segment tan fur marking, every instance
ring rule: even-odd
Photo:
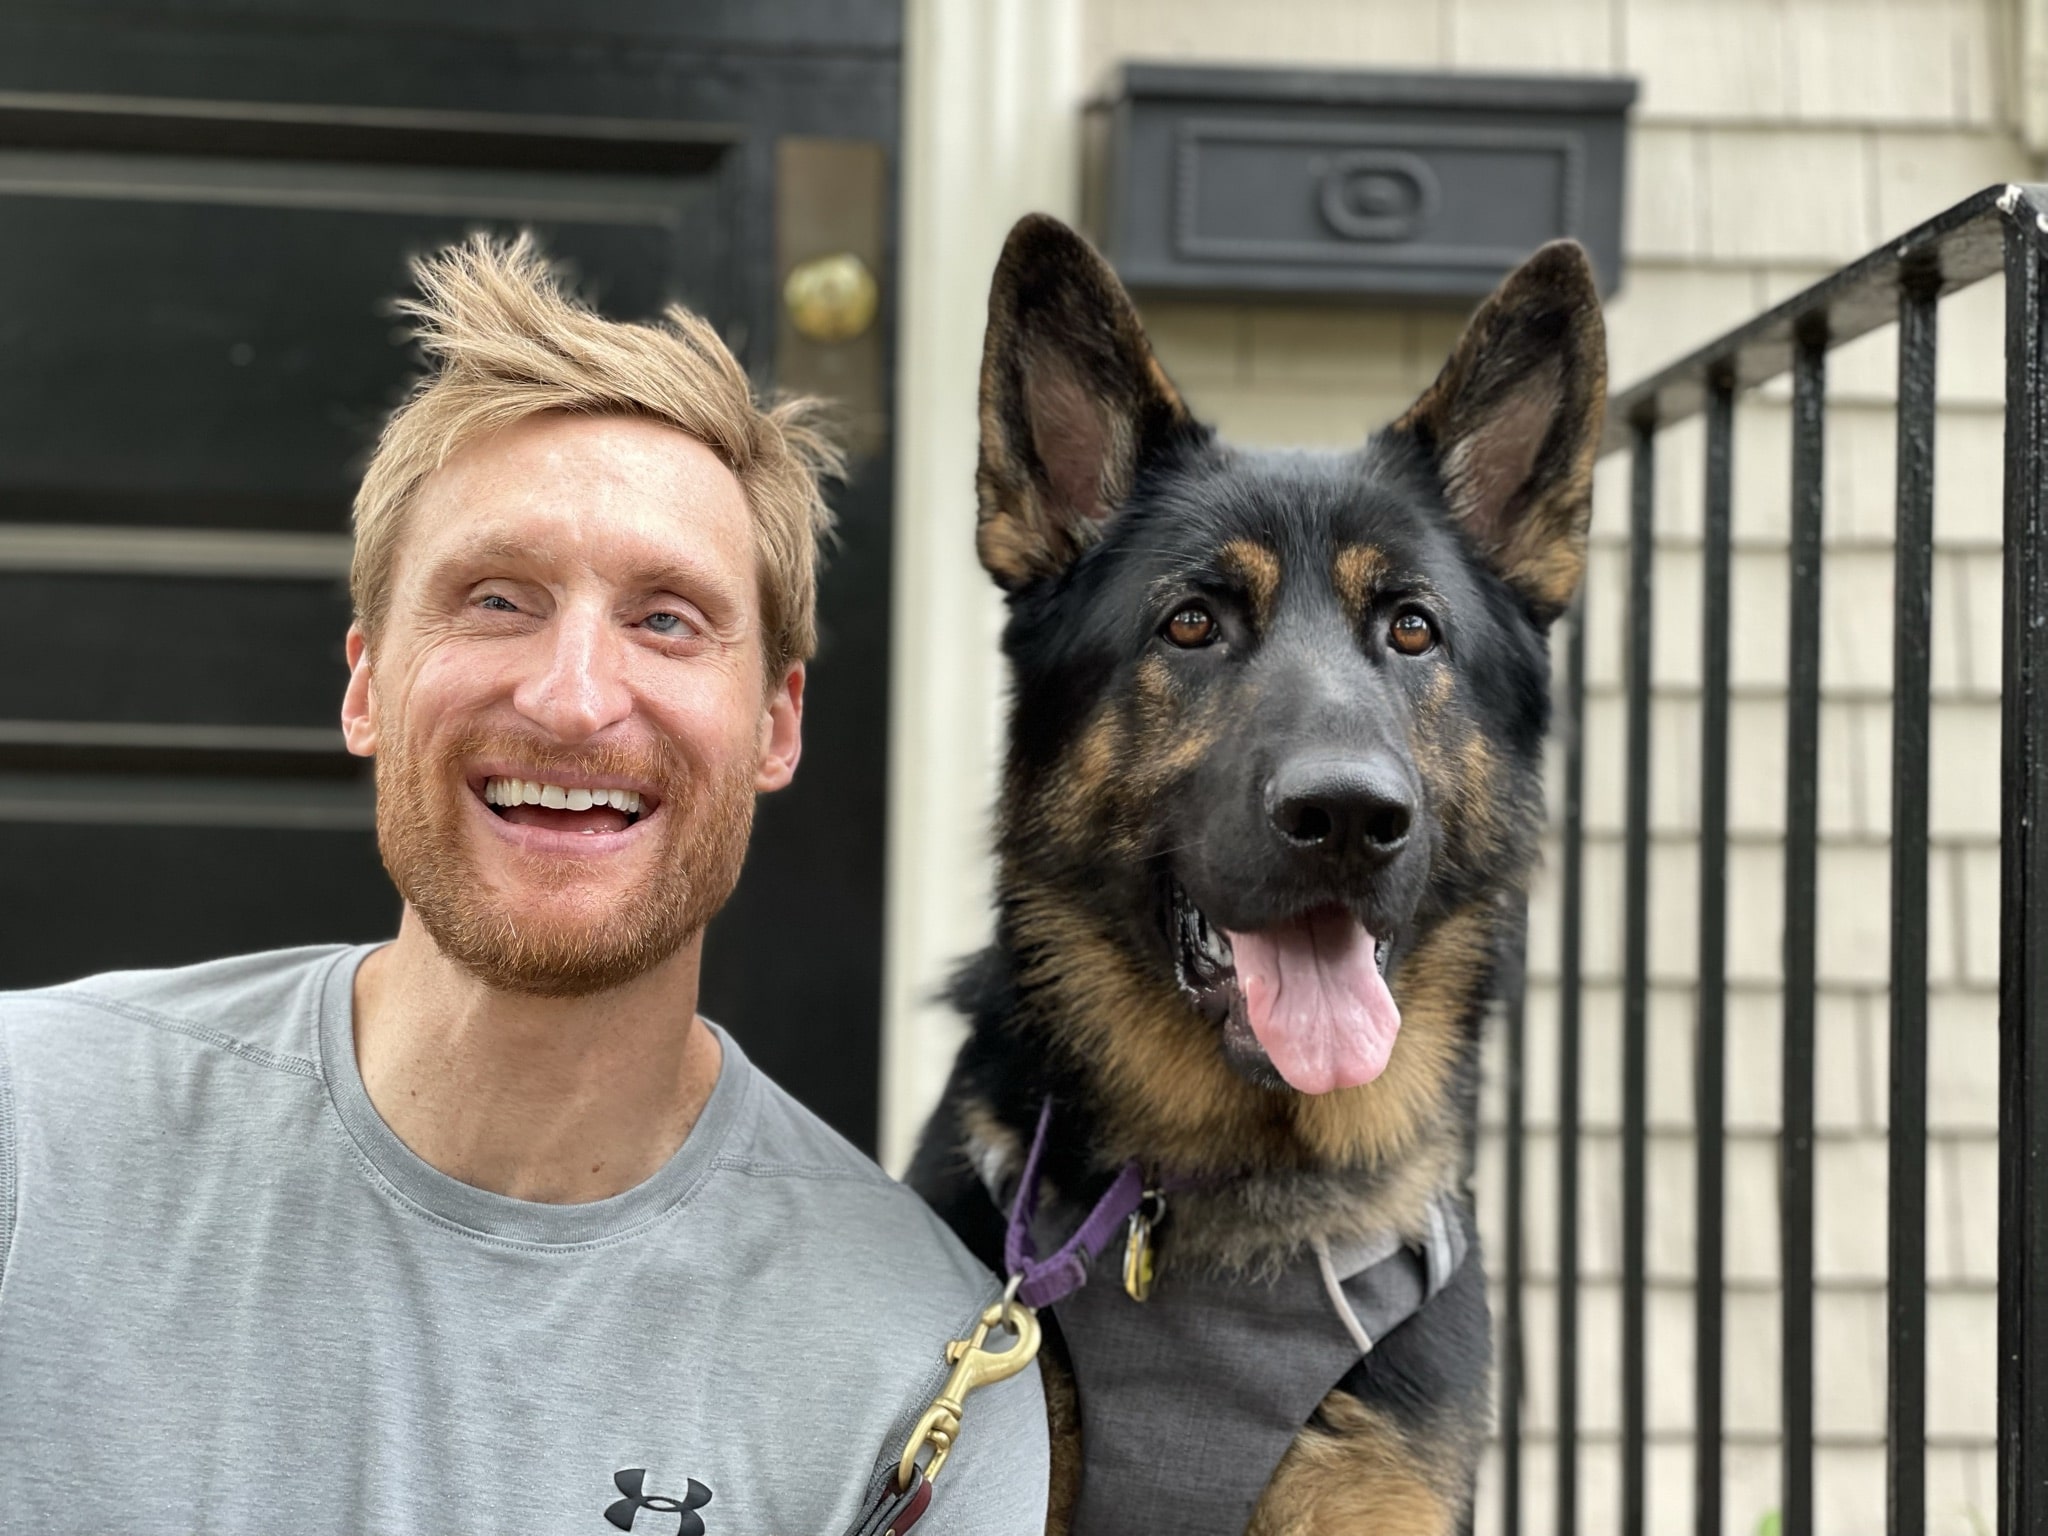
[[[1141,780],[1148,788],[1155,786],[1162,788],[1170,781],[1195,768],[1215,745],[1221,734],[1220,727],[1204,726],[1177,740],[1156,748],[1148,747],[1145,761],[1139,765]]]
[[[1549,607],[1561,611],[1569,606],[1583,578],[1585,566],[1585,531],[1590,519],[1591,475],[1590,463],[1582,474],[1575,474],[1567,490],[1555,499],[1559,510],[1532,516],[1523,523],[1502,554],[1503,569],[1520,585]],[[1544,529],[1560,526],[1573,530],[1569,538],[1544,538]]]
[[[1447,829],[1470,844],[1473,851],[1483,854],[1497,854],[1507,846],[1496,788],[1496,761],[1492,748],[1484,736],[1476,732],[1465,738],[1455,751],[1459,780],[1441,800]]]
[[[1460,790],[1457,756],[1458,741],[1446,716],[1455,688],[1453,673],[1447,668],[1438,670],[1425,684],[1416,704],[1413,725],[1408,734],[1412,757],[1429,791],[1429,797],[1449,815]]]
[[[1000,1177],[1021,1168],[1024,1155],[1020,1136],[997,1117],[986,1101],[977,1097],[964,1100],[958,1114],[963,1149],[978,1176],[985,1178],[992,1172]]]
[[[1135,670],[1135,678],[1141,698],[1151,701],[1163,700],[1171,697],[1173,690],[1172,674],[1164,660],[1156,654],[1148,654],[1141,659]]]
[[[1150,351],[1148,342],[1145,360],[1149,380],[1158,397],[1176,411],[1184,411],[1185,407],[1180,393],[1154,355]]]
[[[1246,539],[1237,539],[1224,544],[1217,554],[1220,565],[1243,584],[1251,602],[1254,623],[1261,632],[1269,627],[1276,605],[1282,577],[1282,566],[1278,553],[1271,548]]]
[[[1388,570],[1389,563],[1384,552],[1375,545],[1348,545],[1337,551],[1332,572],[1334,587],[1347,618],[1354,626],[1361,622]]]
[[[1057,889],[1010,888],[1024,984],[1046,989],[1046,1020],[1082,1060],[1092,1062],[1104,1099],[1119,1106],[1118,1124],[1107,1129],[1118,1144],[1102,1149],[1109,1162],[1137,1155],[1194,1171],[1207,1170],[1216,1157],[1288,1165],[1286,1126],[1274,1122],[1270,1097],[1232,1074],[1217,1048],[1214,1031],[1174,990],[1143,973],[1114,938],[1097,930]]]
[[[1036,830],[1070,847],[1096,845],[1107,831],[1113,832],[1119,823],[1116,788],[1120,762],[1127,754],[1123,725],[1115,711],[1104,706],[1089,723],[1067,759],[1066,771],[1051,778],[1052,792],[1040,800],[1026,819]]]
[[[1048,775],[1034,801],[1008,805],[1005,822],[1027,837],[1048,837],[1063,846],[1097,852],[1105,843],[1130,857],[1142,857],[1153,805],[1201,763],[1228,727],[1224,711],[1217,709],[1187,719],[1168,668],[1154,657],[1139,664],[1136,697],[1123,711],[1106,705],[1086,724],[1059,773]]]
[[[1455,691],[1455,674],[1447,668],[1437,670],[1426,686],[1422,707],[1434,719],[1440,717],[1448,707]]]
[[[976,536],[977,552],[985,568],[1005,587],[1021,586],[1038,573],[1045,542],[1035,531],[1029,513],[1020,510],[987,515],[979,525]]]
[[[1452,1536],[1461,1512],[1442,1486],[1429,1457],[1417,1451],[1390,1418],[1343,1392],[1335,1392],[1322,1403],[1321,1414],[1329,1426],[1304,1429],[1282,1460],[1255,1511],[1246,1536]]]
[[[1040,1356],[1040,1374],[1047,1407],[1050,1448],[1050,1468],[1046,1536],[1064,1536],[1070,1530],[1081,1487],[1083,1464],[1080,1415],[1077,1387],[1064,1349],[1047,1348]]]

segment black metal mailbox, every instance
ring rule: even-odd
[[[1107,165],[1096,216],[1106,249],[1124,280],[1135,289],[1308,296],[1473,298],[1489,292],[1505,272],[1545,240],[1570,235],[1588,246],[1606,292],[1619,276],[1626,112],[1636,97],[1635,81],[1623,78],[1521,77],[1125,64],[1111,112]]]

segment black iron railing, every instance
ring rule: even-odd
[[[1939,301],[2002,271],[2007,283],[1999,959],[1997,1527],[2000,1536],[2048,1536],[2048,185],[1991,187],[1612,399],[1605,450],[1630,452],[1622,937],[1620,1525],[1624,1536],[1645,1536],[1647,1485],[1645,1286],[1653,507],[1661,430],[1703,414],[1705,443],[1695,1122],[1694,1528],[1699,1536],[1723,1536],[1726,999],[1731,512],[1736,399],[1743,392],[1790,373],[1792,394],[1781,1116],[1779,1144],[1782,1536],[1814,1536],[1814,1083],[1825,368],[1830,350],[1890,323],[1899,325],[1891,837],[1886,1527],[1892,1536],[1918,1536],[1925,1528],[1929,687],[1936,345]],[[1583,611],[1565,636],[1560,726],[1565,735],[1560,868],[1557,1357],[1555,1508],[1542,1518],[1522,1506],[1523,1062],[1520,1004],[1508,1016],[1501,1437],[1505,1536],[1548,1523],[1558,1536],[1578,1536],[1578,1402],[1584,756],[1579,727],[1587,690]]]

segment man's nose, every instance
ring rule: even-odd
[[[1327,754],[1297,755],[1280,764],[1269,781],[1265,798],[1269,820],[1282,841],[1291,848],[1329,857],[1354,857],[1375,863],[1392,858],[1406,844],[1416,804],[1408,776],[1388,753],[1378,752],[1355,756]]]
[[[533,668],[515,689],[513,703],[519,713],[558,740],[569,743],[584,741],[629,715],[632,698],[626,680],[626,649],[609,616],[563,609],[538,639],[546,651],[533,660]]]

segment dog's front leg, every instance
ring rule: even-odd
[[[1296,1439],[1276,1471],[1255,1512],[1246,1536],[1457,1536],[1467,1518],[1463,1499],[1447,1487],[1442,1468],[1430,1464],[1390,1415],[1339,1389],[1325,1399],[1313,1424]]]

